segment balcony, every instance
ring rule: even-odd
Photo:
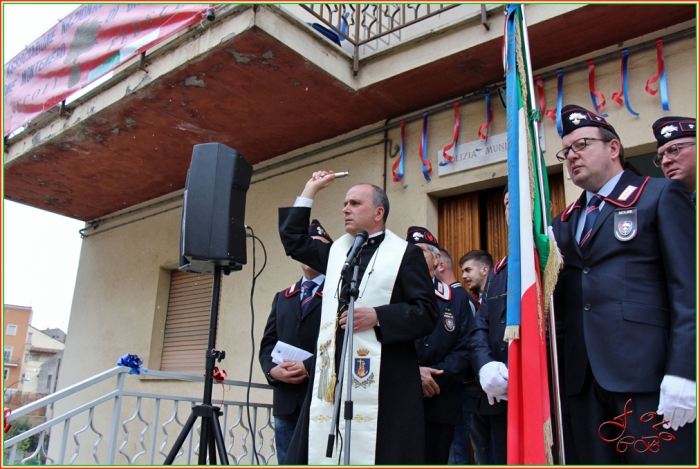
[[[502,53],[502,4],[430,5],[367,5],[345,4],[263,5],[235,4],[218,6],[216,21],[199,25],[169,43],[156,48],[116,70],[112,80],[49,115],[47,119],[5,142],[5,197],[11,200],[81,220],[97,222],[105,216],[183,189],[194,144],[217,141],[238,150],[259,172],[271,158],[407,113],[473,93],[503,82]],[[533,4],[527,7],[533,69],[540,70],[695,18],[695,6],[687,4]],[[316,23],[343,37],[339,47],[307,22]],[[561,37],[569,37],[572,25],[586,24],[586,33],[562,44]]]

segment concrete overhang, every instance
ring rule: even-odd
[[[360,61],[360,74],[352,76],[352,57],[273,5],[242,6],[186,42],[152,60],[145,71],[137,70],[116,84],[76,106],[68,117],[56,117],[27,137],[18,139],[5,148],[5,198],[81,220],[93,220],[183,188],[194,144],[218,141],[238,150],[252,165],[368,125],[467,94],[503,81],[501,57],[502,31],[500,14],[492,15],[490,32],[477,21],[467,21]],[[696,6],[686,4],[550,5],[528,5],[529,32],[533,69],[541,69],[696,18]]]

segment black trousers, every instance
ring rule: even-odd
[[[425,421],[425,463],[428,465],[446,465],[448,462],[450,449],[454,435],[455,424],[444,424]]]
[[[568,396],[572,430],[577,462],[584,465],[597,464],[609,465],[618,464],[639,464],[666,465],[695,464],[696,446],[696,423],[687,424],[676,431],[658,425],[663,419],[655,413],[659,403],[659,392],[647,393],[616,393],[605,390],[596,381],[589,366],[582,391],[576,395]]]

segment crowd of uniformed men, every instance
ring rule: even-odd
[[[507,464],[508,344],[505,340],[508,257],[495,262],[489,253],[475,249],[458,258],[466,290],[454,276],[453,257],[440,246],[435,236],[425,228],[413,226],[401,237],[385,229],[390,204],[383,190],[365,183],[350,188],[342,209],[346,234],[335,242],[316,219],[309,222],[314,196],[334,181],[333,172],[315,171],[294,206],[280,209],[280,236],[287,254],[301,263],[303,278],[275,296],[259,354],[262,369],[274,390],[273,412],[278,462],[288,464],[334,464],[325,456],[336,381],[343,370],[339,370],[350,298],[354,297],[354,338],[356,346],[347,352],[356,363],[352,377],[355,395],[351,464],[469,464],[469,445],[476,464]],[[554,295],[564,446],[567,464],[696,464],[696,244],[695,219],[696,175],[695,118],[662,117],[652,127],[658,150],[652,161],[664,171],[665,179],[640,176],[625,168],[623,140],[604,118],[575,104],[562,108],[562,150],[557,153],[575,185],[584,190],[580,197],[552,220],[553,233],[564,260]],[[351,292],[352,270],[342,266],[359,231],[368,231],[368,240],[359,254],[359,287]],[[273,361],[271,353],[279,341],[310,352],[310,359]],[[509,193],[506,185],[503,203],[507,218]]]

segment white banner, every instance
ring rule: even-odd
[[[490,164],[502,161],[506,161],[508,148],[507,141],[507,133],[489,136],[485,146],[483,140],[477,140],[462,144],[458,144],[454,163],[443,166],[438,165],[438,176],[441,176]],[[443,151],[441,148],[438,152],[438,160],[441,164],[446,162],[443,156]],[[542,151],[544,151],[544,136],[541,132],[540,140]],[[452,154],[451,150],[448,154]]]
[[[458,145],[454,161],[450,164],[443,166],[438,165],[438,175],[441,176],[490,164],[502,161],[506,161],[508,148],[507,139],[507,133],[489,136],[485,146],[483,140],[478,140]],[[445,162],[441,148],[438,152],[438,160],[441,164]]]

